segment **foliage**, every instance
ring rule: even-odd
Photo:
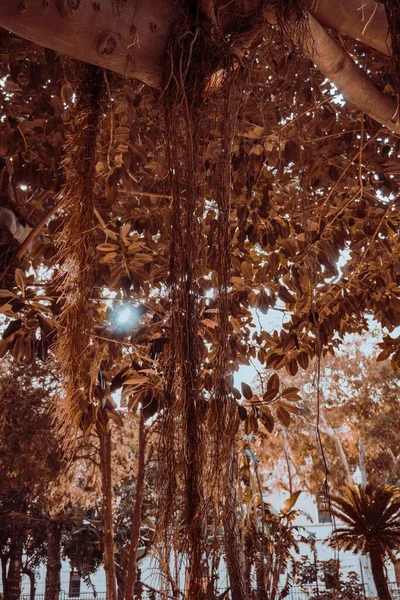
[[[288,406],[297,417],[291,419],[288,428],[276,418],[274,435],[268,437],[268,450],[263,450],[266,441],[259,440],[259,452],[264,464],[271,472],[270,477],[285,488],[290,484],[301,487],[316,496],[322,493],[322,483],[326,478],[324,458],[329,471],[328,479],[331,489],[338,489],[350,480],[356,482],[363,478],[375,484],[386,483],[397,484],[398,476],[400,440],[397,422],[398,375],[386,360],[377,362],[373,346],[377,339],[375,335],[352,336],[334,356],[328,354],[319,364],[313,363],[307,372],[297,374],[295,380],[282,381],[281,386],[296,384],[301,394],[291,402]],[[320,435],[320,441],[316,433],[317,422]],[[267,372],[263,384],[268,378]]]
[[[398,139],[364,114],[356,114],[342,102],[335,87],[304,56],[292,51],[292,43],[286,35],[287,9],[300,4],[281,2],[277,27],[267,23],[260,32],[255,19],[235,24],[230,41],[250,32],[247,63],[233,58],[228,39],[208,14],[198,26],[201,13],[192,2],[170,38],[168,84],[160,95],[141,84],[88,67],[92,77],[74,78],[75,65],[8,32],[1,32],[0,87],[1,130],[0,190],[2,207],[10,211],[28,238],[18,246],[11,226],[2,226],[0,259],[2,272],[1,311],[5,320],[0,355],[10,354],[16,362],[29,363],[57,350],[62,386],[57,413],[59,422],[79,427],[89,440],[94,431],[110,435],[126,424],[110,394],[121,388],[120,406],[130,415],[141,406],[148,419],[159,413],[163,427],[159,452],[162,524],[168,538],[171,514],[184,550],[185,536],[199,568],[208,516],[219,526],[219,491],[225,497],[225,535],[229,524],[238,540],[234,477],[223,487],[235,469],[236,430],[241,416],[246,436],[262,427],[271,433],[276,420],[287,426],[298,411],[291,403],[298,390],[281,384],[283,370],[293,377],[335,349],[347,334],[368,329],[367,313],[389,334],[400,324],[398,261],[399,254]],[[379,86],[391,81],[390,59],[349,38],[343,43]],[[233,372],[255,360],[274,372],[260,398],[245,381],[239,391],[234,385]],[[280,332],[257,326],[257,316],[275,311],[287,313]],[[385,335],[379,357],[400,365],[399,339]],[[224,85],[215,93],[208,89],[209,77],[221,66]],[[128,307],[135,313],[127,327],[117,327],[119,310]],[[262,497],[261,522],[268,527]],[[183,496],[184,518],[176,505]]]
[[[313,561],[309,556],[302,556],[299,565],[296,581],[304,590],[310,600],[362,600],[366,597],[363,587],[358,578],[357,574],[351,571],[344,576],[337,561],[334,558],[329,561]],[[331,573],[333,578],[337,582],[333,589],[326,589],[325,576],[326,572]]]
[[[377,545],[383,556],[393,557],[400,547],[400,495],[399,488],[387,485],[383,485],[375,487],[370,484],[365,487],[361,485],[355,486],[347,486],[344,490],[342,496],[335,496],[331,497],[332,513],[344,524],[335,527],[330,539],[330,545],[345,550],[351,550],[355,553],[368,553],[372,545]]]

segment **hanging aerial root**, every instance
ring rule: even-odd
[[[229,387],[229,359],[227,351],[231,331],[229,302],[231,266],[230,207],[232,139],[243,90],[234,81],[238,60],[235,50],[235,40],[255,30],[264,19],[263,14],[266,5],[278,6],[276,2],[260,2],[259,8],[246,18],[241,14],[229,15],[230,31],[223,30],[224,11],[231,11],[228,3],[192,1],[186,3],[184,14],[178,16],[172,31],[168,49],[169,67],[162,96],[166,126],[166,150],[172,196],[170,231],[170,265],[168,282],[170,303],[170,339],[165,365],[164,409],[161,418],[159,524],[164,536],[164,563],[169,566],[168,550],[172,529],[185,525],[185,533],[180,551],[188,557],[188,597],[193,600],[201,597],[202,563],[206,556],[206,531],[208,514],[214,514],[214,531],[218,526],[215,517],[218,511],[210,508],[210,498],[218,504],[216,489],[224,476],[231,483],[226,487],[229,509],[234,511],[232,481],[234,444],[237,427],[237,409]],[[216,200],[218,205],[218,289],[219,329],[213,363],[214,375],[214,398],[208,398],[203,385],[204,343],[201,334],[201,316],[204,306],[201,285],[208,250],[203,219],[205,211],[206,163],[205,159],[215,106],[221,113],[220,161],[218,167],[220,183],[211,201]],[[215,71],[221,72],[218,98],[208,99],[209,83]],[[283,24],[284,7],[298,10],[299,3],[291,1],[279,3],[278,10]],[[180,515],[178,522],[172,520]]]
[[[66,157],[63,164],[66,176],[66,180],[61,207],[65,215],[64,225],[58,237],[58,260],[60,264],[59,287],[61,294],[62,311],[60,317],[56,355],[63,383],[63,395],[58,399],[57,416],[61,431],[65,436],[67,444],[82,423],[83,415],[90,410],[93,373],[90,346],[90,337],[92,322],[90,302],[94,280],[95,260],[95,248],[93,239],[94,219],[94,201],[96,142],[98,132],[104,81],[102,70],[94,66],[81,64],[74,72],[78,72],[77,79],[76,100],[71,121],[71,131],[66,147]]]

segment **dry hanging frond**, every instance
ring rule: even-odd
[[[95,248],[93,241],[94,215],[94,198],[96,143],[104,82],[102,69],[83,64],[78,70],[79,74],[77,82],[76,101],[71,122],[71,132],[66,148],[66,157],[63,163],[66,175],[66,182],[63,193],[62,208],[65,214],[64,226],[58,238],[58,258],[61,265],[60,282],[62,309],[56,354],[64,386],[64,396],[58,399],[57,418],[62,432],[70,434],[77,431],[81,424],[82,416],[90,407],[93,370],[91,366],[90,338],[92,318],[90,312],[90,300],[94,278]]]

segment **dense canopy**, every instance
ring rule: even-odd
[[[344,0],[311,2],[238,0],[232,3],[104,0],[89,3],[76,0],[1,0],[0,13],[0,225],[1,313],[6,317],[0,356],[9,353],[20,362],[56,357],[64,387],[55,410],[68,446],[78,430],[97,432],[106,450],[111,421],[121,425],[124,409],[141,412],[145,421],[160,413],[160,461],[165,463],[160,521],[167,531],[173,518],[173,490],[185,487],[192,596],[198,598],[199,556],[195,541],[204,538],[204,516],[220,486],[235,480],[235,442],[240,416],[247,434],[271,422],[270,404],[284,424],[288,414],[278,390],[281,369],[293,376],[340,343],[345,334],[367,329],[371,317],[382,326],[381,359],[391,358],[393,367],[400,365],[400,342],[389,335],[400,325],[399,157],[398,70],[395,2]],[[233,375],[241,365],[253,364],[276,371],[261,398],[245,381],[240,391],[233,386]],[[234,494],[230,485],[224,487],[226,543],[234,556],[227,557],[229,573],[236,572]],[[279,332],[268,327],[268,317],[277,310],[285,316]],[[110,395],[122,387],[120,408]],[[240,582],[233,592],[236,598],[245,598]]]

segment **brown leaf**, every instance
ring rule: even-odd
[[[241,384],[241,390],[244,397],[248,400],[249,400],[253,397],[253,393],[251,387],[247,384],[243,382]]]

